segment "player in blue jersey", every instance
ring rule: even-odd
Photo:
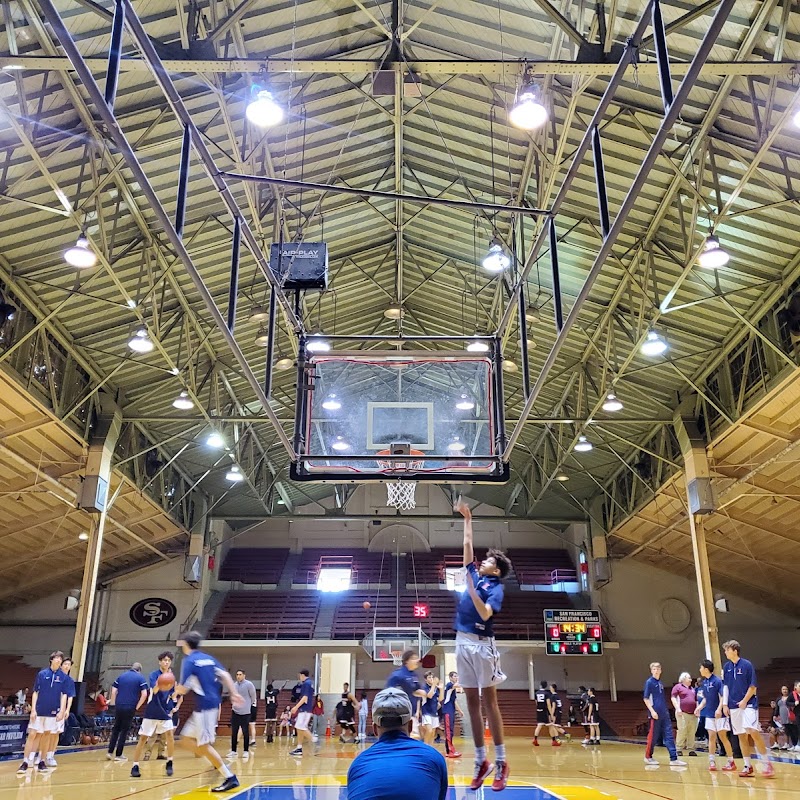
[[[507,678],[501,668],[493,630],[494,615],[501,611],[504,593],[502,580],[510,573],[511,563],[507,556],[499,550],[489,549],[486,558],[477,566],[474,561],[472,520],[471,509],[461,497],[453,508],[464,517],[463,553],[467,588],[459,600],[456,615],[456,659],[459,676],[466,695],[475,749],[475,767],[470,789],[475,790],[481,787],[488,774],[494,769],[495,773],[492,789],[498,792],[506,787],[509,772],[504,741],[503,722],[497,699],[497,685]],[[495,749],[495,766],[488,762],[481,709],[482,699]]]
[[[167,690],[159,690],[157,685],[160,675],[172,672],[173,652],[165,651],[158,655],[159,668],[150,673],[148,680],[149,692],[148,701],[145,707],[130,777],[139,778],[141,774],[139,763],[143,755],[147,740],[152,736],[164,735],[166,742],[166,776],[173,776],[173,760],[175,744],[173,715],[178,711],[184,698],[175,694],[173,686]]]
[[[49,734],[49,742],[46,749],[47,753],[45,762],[47,767],[54,768],[58,766],[55,757],[55,752],[57,748],[60,736],[64,732],[68,716],[69,717],[76,693],[75,681],[71,678],[70,673],[73,663],[71,657],[65,657],[62,661],[61,666],[61,670],[66,679],[65,692],[67,696],[67,703],[63,718],[57,725],[56,732]],[[42,750],[45,749],[43,744]]]
[[[744,764],[740,777],[751,777],[755,775],[751,762],[751,749],[749,740],[751,736],[759,755],[766,765],[760,774],[765,777],[773,777],[775,773],[770,758],[769,751],[763,739],[758,717],[757,681],[755,670],[751,662],[740,657],[740,643],[734,639],[723,643],[724,653],[729,660],[723,667],[723,712],[730,715],[732,731],[738,736]]]
[[[38,750],[39,758],[37,769],[41,772],[46,772],[48,768],[45,762],[46,748],[49,742],[49,734],[57,732],[59,723],[65,719],[67,700],[67,677],[60,669],[64,655],[62,651],[55,651],[50,656],[49,667],[39,672],[34,683],[27,737],[24,749],[23,761],[18,769],[18,773],[26,773]]]
[[[439,726],[439,711],[441,694],[439,686],[440,682],[433,672],[428,672],[424,675],[426,684],[423,688],[426,692],[425,697],[422,703],[421,714],[421,728],[422,740],[427,744],[432,745]]]
[[[449,681],[445,686],[441,707],[442,725],[444,729],[446,758],[461,758],[461,753],[456,750],[453,744],[453,737],[455,729],[456,715],[460,717],[462,713],[457,703],[457,695],[462,691],[459,682],[458,672],[453,671],[448,674]]]
[[[705,659],[700,664],[702,698],[694,713],[703,719],[708,737],[709,771],[716,771],[717,736],[721,742],[727,757],[726,765],[722,767],[723,771],[735,771],[736,767],[730,742],[728,738],[728,733],[730,726],[729,718],[723,712],[722,700],[724,688],[721,678],[714,674],[714,666],[712,661]]]
[[[204,756],[225,778],[224,782],[210,791],[215,793],[231,791],[239,786],[238,780],[213,746],[221,701],[221,689],[223,684],[228,691],[232,702],[241,700],[232,677],[213,656],[198,650],[203,636],[195,630],[182,635],[179,642],[186,657],[182,663],[180,684],[175,688],[176,695],[184,695],[191,691],[195,694],[195,710],[182,729],[182,743],[187,739],[196,756]]]
[[[651,766],[658,766],[658,762],[653,756],[654,747],[661,735],[670,757],[670,767],[687,766],[686,762],[678,759],[672,726],[663,685],[660,679],[662,667],[658,661],[650,664],[651,676],[645,683],[643,694],[643,700],[648,709],[650,719],[644,763]]]

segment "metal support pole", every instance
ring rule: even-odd
[[[292,459],[295,455],[293,448],[267,398],[247,359],[230,331],[210,292],[181,239],[178,235],[165,209],[112,112],[105,103],[104,97],[92,73],[79,51],[52,0],[41,0],[40,5],[43,13],[59,40],[85,90],[106,127],[111,138],[134,178],[140,185],[142,193],[161,226],[192,281],[212,320],[223,335],[245,378],[261,404],[264,412],[274,426],[277,438]],[[150,43],[131,7],[126,9],[126,24],[131,25],[134,17],[139,26],[134,28],[146,41]],[[189,117],[193,143],[203,140]],[[149,61],[153,57],[161,64],[152,47],[146,55]],[[288,317],[291,321],[297,320],[289,306]],[[256,243],[257,261],[264,259]],[[272,283],[274,279],[267,263],[266,270]],[[228,192],[223,198],[236,205]],[[163,79],[175,90],[166,74]],[[244,222],[243,231],[251,233]],[[299,320],[296,330],[303,330]],[[178,97],[182,109],[186,109]],[[232,211],[234,219],[238,216]],[[281,295],[283,302],[287,299]]]
[[[268,651],[262,651],[261,676],[261,683],[259,693],[261,699],[264,700],[266,695],[266,688],[268,681],[268,666],[269,662],[268,655]]]
[[[547,382],[551,371],[587,298],[590,294],[597,278],[644,186],[664,144],[667,140],[684,104],[700,76],[703,64],[709,56],[718,36],[734,5],[735,0],[721,0],[718,10],[707,31],[675,96],[674,102],[663,119],[630,189],[606,238],[603,242],[596,258],[554,344],[543,365],[503,454],[503,460],[507,462],[542,389]]]
[[[505,429],[503,391],[502,348],[502,343],[499,337],[494,340],[493,345],[494,383],[496,418],[496,431],[495,435],[496,441],[493,449],[493,453],[500,454],[504,450],[506,436]]]
[[[276,293],[273,288],[270,295],[269,306],[268,328],[267,332],[268,340],[266,354],[264,388],[264,392],[267,397],[271,397],[271,392],[273,369],[273,363],[275,340],[275,333],[277,302]]]
[[[551,217],[549,221],[548,228],[552,274],[553,290],[554,314],[556,329],[559,333],[563,327],[563,315],[562,296],[560,284],[560,275],[558,257],[558,250],[557,233],[555,217]]]
[[[530,391],[530,367],[528,359],[528,348],[527,333],[526,306],[524,296],[524,286],[520,285],[519,290],[518,308],[519,324],[520,346],[520,356],[522,372],[523,397],[526,399]]]
[[[240,246],[241,240],[241,226],[239,218],[234,221],[234,226],[232,242],[231,263],[227,314],[227,325],[228,329],[232,334],[234,331],[237,306],[239,274]]]
[[[178,187],[175,218],[175,229],[179,237],[182,237],[184,228],[187,192],[190,163],[190,153],[191,139],[188,127],[184,126],[179,167]]]
[[[106,83],[104,97],[106,103],[109,108],[113,109],[118,82],[121,54],[122,39],[125,11],[122,0],[115,0],[115,6],[109,52]],[[6,25],[10,24],[6,20]]]
[[[599,127],[595,126],[593,130],[592,139],[592,144],[600,220],[602,233],[604,239],[608,236],[610,228],[610,219],[604,165],[600,132]]]
[[[607,653],[608,663],[608,670],[609,684],[610,698],[612,702],[618,702],[617,685],[615,663],[614,655],[611,653]],[[721,669],[719,673],[721,675]]]
[[[656,56],[660,84],[665,113],[668,112],[673,102],[673,96],[665,29],[659,0],[654,0],[652,7],[653,40],[656,52]]]
[[[716,673],[722,675],[722,668],[719,638],[711,579],[703,516],[699,515],[689,514],[689,518],[698,592],[699,596],[704,645],[706,657],[713,661]]]

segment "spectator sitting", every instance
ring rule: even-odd
[[[378,740],[373,746],[358,755],[349,767],[347,784],[348,800],[445,800],[448,792],[448,779],[446,763],[441,753],[424,743],[410,738],[412,714],[411,702],[403,689],[387,688],[378,693],[373,702],[372,712],[373,728]]]

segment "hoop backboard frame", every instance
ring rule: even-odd
[[[398,650],[402,653],[409,649],[415,650],[420,654],[420,659],[425,657],[435,645],[435,641],[424,633],[421,627],[374,627],[361,642],[363,648],[374,662],[393,662],[392,652]]]
[[[300,342],[293,445],[298,458],[289,466],[292,480],[325,483],[387,482],[400,480],[441,483],[506,483],[510,476],[510,465],[501,459],[506,440],[503,408],[502,359],[499,340],[490,339],[488,352],[479,354],[461,351],[338,351],[321,354],[308,352],[304,340]],[[434,452],[433,435],[420,442],[411,441],[412,448],[425,451],[425,464],[411,463],[407,456],[378,456],[377,449],[385,449],[390,441],[376,441],[370,424],[375,408],[388,409],[395,405],[418,410],[420,417],[432,418],[430,404],[419,400],[394,403],[377,396],[368,396],[364,387],[358,390],[359,408],[354,416],[349,404],[353,401],[344,399],[346,411],[366,429],[358,444],[348,448],[348,452],[334,452],[321,443],[332,441],[327,427],[323,436],[321,429],[333,420],[322,418],[319,408],[326,391],[324,377],[326,369],[359,369],[394,369],[400,372],[408,368],[454,370],[473,370],[480,375],[484,402],[479,419],[468,420],[476,426],[476,436],[461,434],[461,441],[472,445],[459,452],[444,447],[442,436],[438,436],[439,452]],[[446,387],[437,391],[455,404],[458,387]],[[406,462],[402,469],[384,462]]]

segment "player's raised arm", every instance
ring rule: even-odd
[[[463,559],[464,567],[474,562],[473,541],[472,518],[470,507],[460,496],[454,506],[454,511],[461,514],[464,518],[463,555]]]

